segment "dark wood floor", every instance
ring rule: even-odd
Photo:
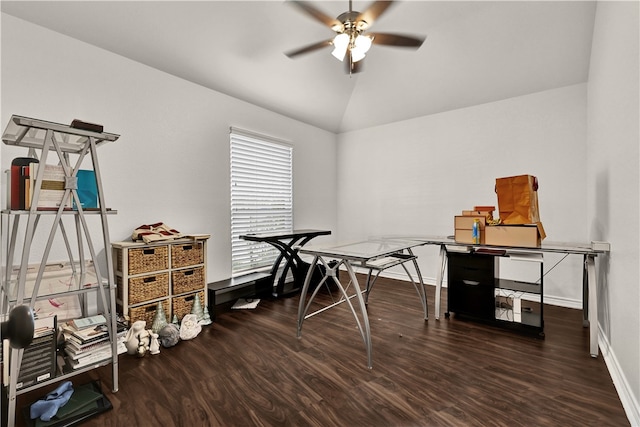
[[[373,370],[367,370],[365,348],[346,305],[330,310],[305,322],[301,340],[296,338],[297,296],[274,300],[262,300],[255,310],[225,311],[194,340],[181,342],[177,346],[140,359],[126,355],[120,355],[120,391],[110,394],[110,369],[106,367],[73,379],[74,383],[100,378],[114,409],[87,422],[87,426],[468,426],[622,426],[629,424],[602,358],[592,359],[589,354],[588,329],[583,329],[581,311],[545,305],[545,339],[541,340],[455,318],[424,321],[415,291],[409,283],[380,278],[372,294],[369,305],[373,345]],[[430,314],[434,311],[434,287],[427,286]],[[19,405],[23,405],[39,396],[21,395]],[[42,395],[47,391],[39,388],[35,393]]]

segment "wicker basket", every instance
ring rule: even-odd
[[[169,273],[158,273],[160,274],[130,278],[127,288],[128,294],[128,305],[132,305],[170,295],[169,294]],[[116,279],[118,287],[118,299],[123,300],[123,294],[122,277],[118,276]]]
[[[187,292],[196,291],[204,288],[205,284],[204,273],[204,267],[198,267],[191,269],[178,270],[172,272],[172,294],[175,295],[181,294]]]
[[[163,246],[158,246],[143,248],[128,249],[128,273],[131,275],[168,269],[168,245]],[[119,271],[122,271],[121,264],[121,260],[119,260]]]
[[[177,268],[197,265],[204,263],[204,247],[203,242],[192,242],[194,243],[180,244],[174,244],[171,248],[171,264],[172,268]]]
[[[129,308],[129,320],[130,324],[134,323],[135,321],[142,320],[146,321],[146,328],[150,329],[153,323],[154,318],[156,314],[157,308],[157,302],[152,303]],[[162,306],[165,313],[166,314],[170,313],[169,298],[162,300]],[[168,323],[172,319],[167,319]]]
[[[193,306],[194,299],[196,294],[198,295],[203,309],[205,304],[204,294],[204,290],[190,294],[172,298],[172,318],[176,315],[180,322],[184,316],[191,313]]]

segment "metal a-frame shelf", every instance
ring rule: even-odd
[[[56,236],[62,236],[74,278],[73,283],[62,295],[96,293],[107,321],[112,352],[111,358],[85,368],[57,374],[52,378],[18,390],[17,381],[24,350],[11,348],[9,356],[9,377],[7,395],[7,426],[15,425],[17,395],[60,381],[109,363],[112,365],[112,391],[118,391],[118,367],[115,284],[107,216],[117,212],[106,207],[97,154],[97,147],[105,143],[118,140],[119,135],[102,132],[96,132],[56,123],[14,115],[10,120],[2,136],[4,144],[29,148],[28,156],[38,159],[40,164],[45,165],[50,154],[57,155],[57,160],[64,170],[65,180],[65,192],[59,207],[50,209],[38,208],[45,167],[39,167],[34,182],[30,209],[26,210],[2,210],[2,217],[0,255],[3,265],[0,307],[0,316],[7,314],[13,306],[28,304],[32,309],[37,300],[51,298],[50,294],[41,291],[40,286],[50,259],[51,251]],[[83,209],[77,190],[77,173],[85,159],[90,159],[96,179],[98,202],[98,208]],[[86,220],[91,217],[99,217],[101,224],[101,235],[104,255],[98,255],[91,236],[98,233],[90,228]],[[35,234],[39,224],[43,218],[51,222],[47,240],[41,253],[33,242],[46,233]],[[31,294],[27,295],[27,274],[33,261],[37,267],[33,283],[29,282]],[[88,267],[95,273],[96,286],[84,287]],[[65,228],[63,218],[72,218],[75,231],[75,242],[69,239],[72,230]],[[20,226],[21,218],[26,218],[26,225]],[[14,265],[15,255],[19,255],[18,263]],[[106,265],[106,273],[101,266],[102,260]]]

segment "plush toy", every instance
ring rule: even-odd
[[[158,332],[159,337],[161,345],[166,348],[174,346],[178,343],[179,339],[179,327],[175,324],[171,323],[166,325]]]
[[[180,328],[180,339],[185,340],[193,339],[201,332],[202,326],[198,322],[196,314],[188,314],[183,317]]]
[[[133,323],[125,336],[125,345],[127,349],[127,353],[130,355],[135,355],[139,353],[139,347],[142,342],[144,346],[144,342],[146,339],[146,345],[148,348],[149,338],[149,332],[145,329],[146,325],[146,321],[140,320]]]

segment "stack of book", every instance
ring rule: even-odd
[[[64,201],[67,183],[67,173],[61,164],[40,164],[38,159],[26,157],[20,157],[13,160],[7,175],[7,207],[13,210],[29,210],[36,190],[36,179],[39,169],[43,169],[37,206],[38,210],[46,210],[57,209],[64,202],[64,209],[78,208],[72,201],[71,195]],[[76,174],[77,182],[77,193],[83,209],[94,209],[98,208],[97,182],[94,170],[78,170]]]
[[[19,157],[12,160],[10,172],[7,176],[8,192],[7,191],[8,199],[8,207],[13,210],[21,210],[30,209],[32,194],[31,184],[32,184],[31,176],[35,176],[34,172],[35,166],[38,162],[38,159],[27,157]]]
[[[24,350],[19,373],[16,384],[16,389],[21,389],[49,379],[55,375],[56,361],[56,317],[35,318],[33,341]],[[3,360],[3,376],[4,386],[9,384],[9,360],[10,353],[8,340],[3,340],[3,356],[8,360]]]
[[[102,314],[85,318],[72,320],[63,325],[63,332],[65,336],[65,343],[64,350],[67,356],[67,364],[73,369],[78,369],[100,363],[111,358],[111,343],[106,323],[106,319]],[[118,351],[120,355],[120,348]]]

